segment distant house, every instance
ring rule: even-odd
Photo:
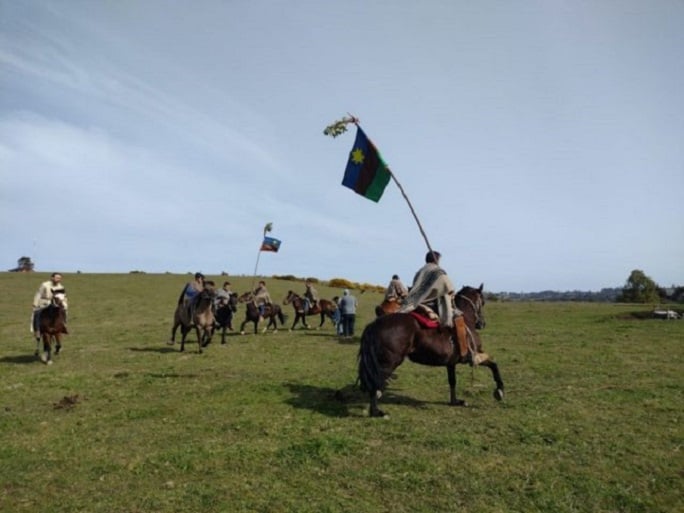
[[[11,272],[34,272],[34,263],[32,262],[30,257],[21,257],[17,262],[17,267],[8,271]]]

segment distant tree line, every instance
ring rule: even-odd
[[[576,290],[564,292],[548,290],[539,292],[521,293],[506,292],[495,294],[489,294],[488,299],[510,301],[562,301],[605,302],[644,303],[684,303],[684,286],[674,286],[667,288],[661,287],[641,270],[632,270],[623,288],[604,288],[597,292]]]

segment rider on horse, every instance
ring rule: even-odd
[[[37,341],[40,339],[40,312],[51,304],[55,295],[61,294],[63,297],[62,302],[65,312],[65,318],[64,333],[68,333],[66,326],[66,313],[68,308],[65,293],[65,289],[61,282],[63,277],[60,273],[54,272],[51,276],[50,280],[43,282],[34,296],[33,303],[32,330]]]
[[[255,305],[259,308],[260,323],[262,321],[265,313],[266,307],[267,306],[272,304],[272,301],[264,280],[258,282],[258,287],[253,291],[254,301]]]
[[[386,290],[384,301],[400,301],[404,299],[408,295],[408,291],[405,285],[403,284],[398,275],[394,274]]]
[[[453,305],[455,289],[445,270],[438,265],[442,254],[436,251],[429,251],[425,258],[426,263],[416,274],[411,288],[400,311],[407,312],[415,310],[419,307],[435,320],[439,320],[440,326],[445,327],[452,331],[454,342],[458,343],[461,357],[472,361],[472,355],[468,345],[466,327],[462,312]]]
[[[317,290],[313,286],[313,282],[309,279],[305,279],[305,285],[306,289],[303,295],[304,301],[304,314],[308,313],[309,309],[313,308],[317,305],[318,299],[318,295]]]
[[[230,303],[231,296],[233,293],[231,289],[231,283],[226,280],[223,284],[222,288],[217,291],[215,299],[215,308],[217,309],[227,305]]]
[[[194,276],[194,280],[186,284],[178,300],[178,305],[183,305],[183,308],[188,311],[188,318],[192,319],[192,308],[196,299],[205,286],[205,278],[203,274],[197,271]]]

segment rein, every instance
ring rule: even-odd
[[[478,298],[477,304],[474,302],[468,297],[462,294],[457,294],[456,298],[457,297],[459,297],[465,299],[473,308],[473,310],[478,321],[481,319],[480,313],[481,305],[482,307],[479,297]]]

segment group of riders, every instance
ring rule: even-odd
[[[213,281],[207,280],[203,274],[198,272],[194,276],[194,280],[185,285],[178,300],[178,305],[188,310],[188,318],[192,318],[192,310],[200,293],[204,290],[209,290],[214,291],[215,285]],[[267,288],[264,280],[260,280],[255,288],[251,293],[251,300],[257,308],[260,316],[259,323],[266,317],[273,302]],[[306,289],[303,297],[304,301],[304,313],[308,313],[308,311],[316,306],[318,302],[318,294],[311,280],[307,279],[305,283]],[[214,306],[216,309],[228,305],[233,294],[230,282],[225,281],[222,288],[215,292]]]
[[[401,281],[398,275],[393,275],[385,293],[385,304],[396,303],[397,308],[392,310],[400,312],[419,311],[451,331],[453,341],[458,344],[461,357],[472,360],[474,355],[469,346],[463,314],[454,304],[455,289],[445,270],[439,265],[441,253],[430,250],[425,257],[425,263],[417,272],[409,289]],[[194,279],[185,285],[178,300],[178,305],[188,309],[189,318],[192,318],[192,310],[201,292],[209,288],[215,294],[214,305],[216,309],[229,304],[232,294],[230,282],[226,281],[218,291],[214,291],[214,281],[206,280],[203,274],[198,272],[194,274]],[[52,303],[54,298],[59,295],[65,311],[67,311],[66,293],[60,273],[53,273],[48,281],[41,284],[33,299],[33,315],[31,327],[36,338],[40,338],[39,327],[40,311]],[[261,321],[273,303],[264,280],[260,280],[252,295],[252,300],[258,309]],[[302,296],[304,300],[304,314],[316,307],[320,299],[311,279],[306,279],[305,284],[305,291]]]

